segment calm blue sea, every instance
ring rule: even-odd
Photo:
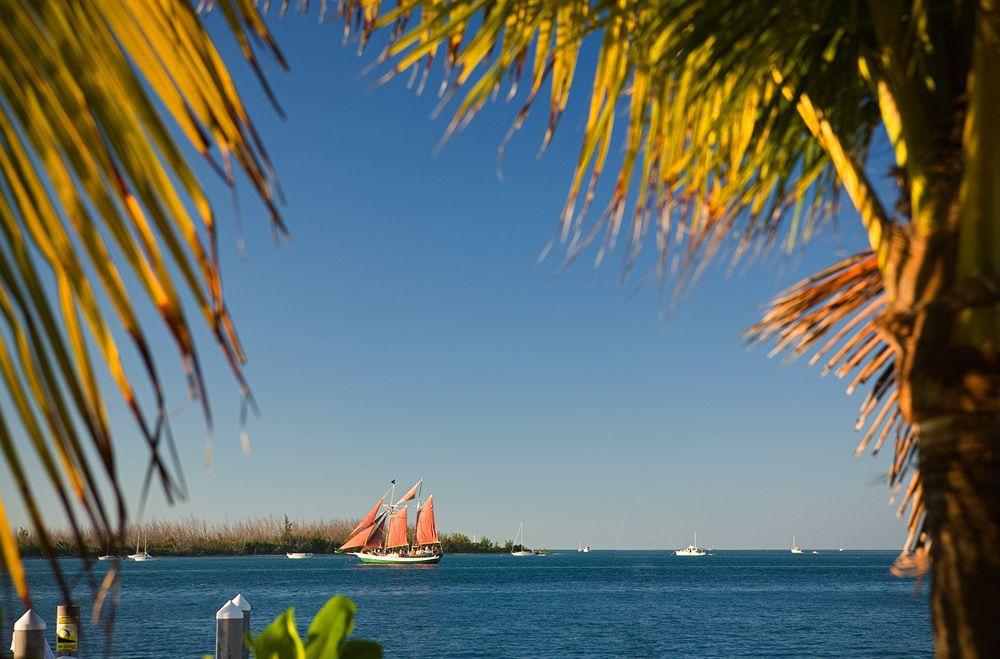
[[[703,558],[679,558],[666,551],[594,551],[586,555],[572,550],[541,557],[517,558],[506,555],[449,555],[439,566],[398,568],[360,565],[353,557],[321,556],[299,562],[277,557],[215,558],[165,558],[142,564],[125,563],[112,645],[106,648],[99,632],[87,630],[88,655],[128,658],[196,657],[214,650],[214,611],[239,591],[252,603],[255,633],[284,608],[295,606],[297,623],[303,635],[311,617],[333,593],[352,596],[359,608],[356,635],[382,641],[387,657],[555,657],[770,656],[931,656],[932,638],[926,588],[916,595],[913,582],[889,575],[894,552],[852,551],[794,555],[786,551],[719,551]],[[52,629],[58,597],[44,561],[28,561],[36,606]],[[4,637],[9,644],[10,625],[21,609],[7,588],[4,597]],[[88,589],[83,583],[76,590],[85,601]],[[68,560],[64,564],[71,572],[79,564]]]

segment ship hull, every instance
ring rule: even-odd
[[[379,555],[363,553],[359,553],[353,554],[360,559],[362,563],[369,564],[394,565],[425,565],[436,564],[441,561],[442,555],[422,556],[407,556]]]

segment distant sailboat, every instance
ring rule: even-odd
[[[144,544],[142,552],[139,552],[139,536],[137,532],[136,554],[128,555],[128,559],[138,562],[142,562],[154,559],[148,552],[148,541],[146,541],[146,534],[143,532]]]
[[[436,529],[433,496],[429,496],[421,506],[419,497],[422,480],[418,481],[400,500],[394,500],[395,480],[392,480],[390,490],[376,504],[355,528],[340,549],[351,552],[365,564],[391,564],[402,565],[439,563],[443,555]],[[409,541],[407,521],[409,507],[405,503],[415,499],[416,509],[416,528],[413,543]],[[388,496],[390,504],[383,504]]]
[[[582,540],[579,544],[577,552],[587,553],[591,551],[591,549],[589,545],[583,545]]]
[[[695,531],[694,536],[694,544],[690,545],[684,549],[676,550],[675,553],[676,556],[705,556],[706,552],[697,546],[697,535]]]
[[[533,552],[525,547],[524,542],[524,522],[520,521],[518,529],[512,547],[511,555],[517,557],[532,556]]]
[[[104,561],[111,560],[115,557],[110,554],[110,542],[108,542],[106,546],[106,553],[97,557],[99,561]]]
[[[793,540],[791,549],[791,553],[796,554],[802,554],[803,550],[797,545],[796,541],[796,537],[793,533]]]

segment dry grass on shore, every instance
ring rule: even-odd
[[[259,519],[246,519],[233,522],[210,522],[193,518],[171,521],[152,521],[132,526],[127,530],[124,546],[107,548],[95,534],[88,534],[84,539],[89,555],[103,554],[110,550],[113,555],[123,556],[134,551],[136,538],[140,538],[140,545],[148,543],[148,552],[154,556],[199,555],[245,555],[279,553],[292,550],[319,553],[332,553],[347,537],[357,520],[332,520],[293,521],[286,518],[270,517]],[[43,554],[40,540],[34,532],[22,528],[17,531],[17,546],[25,556],[39,556]],[[68,531],[56,531],[50,534],[56,554],[63,556],[78,555],[73,535]]]

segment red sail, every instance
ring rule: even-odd
[[[387,515],[383,515],[375,522],[372,533],[365,543],[363,550],[370,551],[381,548],[384,537]]]
[[[373,525],[364,528],[350,536],[341,547],[342,550],[361,548],[365,545],[372,533],[373,529]]]
[[[431,495],[418,512],[416,530],[416,545],[439,544],[436,528],[433,505],[433,498]]]
[[[362,548],[367,549],[380,546],[383,536],[382,528],[384,525],[385,516],[383,514],[375,523],[367,525],[351,535],[347,541],[341,546],[341,550]]]
[[[404,507],[390,516],[389,525],[387,548],[403,547],[408,545],[407,528],[407,519],[408,507]]]
[[[415,498],[422,483],[422,478],[401,498],[395,503],[398,505],[404,503],[411,500]]]
[[[386,495],[382,495],[384,496],[377,502],[373,508],[359,523],[350,534],[352,536],[373,523],[385,499]]]

